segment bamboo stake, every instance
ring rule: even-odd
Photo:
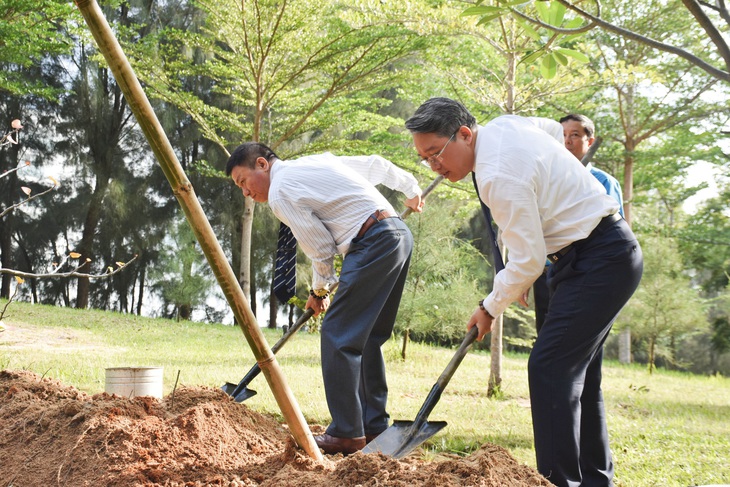
[[[223,251],[219,244],[190,183],[185,174],[133,70],[98,4],[95,0],[76,0],[76,4],[84,18],[139,124],[142,129],[188,220],[204,253],[269,385],[294,438],[309,456],[318,461],[323,461],[322,455],[278,364],[261,331]]]

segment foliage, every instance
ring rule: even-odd
[[[188,112],[198,124],[203,136],[224,148],[245,140],[261,140],[276,149],[286,142],[287,149],[280,151],[285,158],[297,153],[299,145],[320,137],[332,140],[372,128],[379,123],[393,124],[393,120],[377,116],[377,110],[385,101],[371,95],[391,85],[404,71],[397,63],[426,43],[396,20],[409,6],[392,3],[376,8],[372,1],[320,3],[309,0],[298,0],[284,3],[262,0],[241,3],[228,0],[221,2],[202,0],[196,4],[201,10],[204,21],[190,30],[167,28],[143,39],[143,45],[136,49],[130,46],[136,69],[152,90],[152,94]],[[202,93],[190,88],[192,80],[209,83],[209,91]],[[348,113],[348,126],[341,123],[343,113]],[[300,35],[304,28],[311,35]]]
[[[630,21],[636,17],[611,16],[617,3],[610,3],[603,10],[601,2],[592,2],[586,5],[581,2],[566,0],[535,0],[531,1],[517,0],[497,0],[493,6],[483,6],[483,0],[477,0],[477,6],[466,9],[465,14],[480,16],[482,24],[507,15],[512,15],[524,22],[528,22],[537,30],[542,29],[551,34],[545,40],[535,36],[547,54],[538,57],[542,57],[544,75],[551,76],[559,64],[564,65],[559,57],[550,52],[553,42],[563,35],[571,36],[582,34],[592,29],[599,28],[615,36],[619,36],[634,44],[640,44],[682,58],[715,78],[726,82],[730,81],[730,45],[723,34],[730,26],[730,12],[724,2],[711,3],[694,0],[675,0],[652,2],[641,9],[640,16],[650,22],[666,20],[657,10],[681,15],[689,21],[691,30],[684,30],[681,38],[675,35],[677,31],[668,29],[659,37],[649,36],[644,30],[632,28]],[[707,42],[686,44],[688,37],[708,39],[711,44],[708,50]],[[573,16],[569,21],[564,23],[568,10]]]
[[[0,72],[0,91],[22,96],[32,93],[47,97],[55,97],[59,92],[38,79],[29,79],[26,75],[26,69],[34,65],[41,64],[46,56],[55,56],[70,52],[73,46],[67,31],[79,17],[74,4],[61,0],[13,0],[0,3],[0,64],[3,68]]]
[[[172,305],[173,313],[165,312],[164,315],[178,319],[189,320],[195,307],[201,305],[205,300],[212,286],[213,280],[206,263],[199,260],[202,252],[198,246],[192,230],[186,221],[176,221],[168,233],[168,240],[164,242],[159,257],[159,266],[152,271],[152,277],[156,283],[154,287],[159,290],[160,294],[164,301],[163,310]]]
[[[730,186],[722,188],[717,196],[708,200],[692,215],[687,218],[686,224],[677,231],[681,253],[685,258],[689,267],[698,270],[697,281],[701,284],[704,291],[710,295],[724,291],[730,281],[730,214]]]
[[[410,215],[409,222],[415,241],[407,283],[402,299],[395,331],[400,334],[409,329],[409,335],[413,340],[444,344],[459,343],[464,337],[467,321],[482,294],[476,279],[488,265],[471,244],[456,237],[462,222],[452,216],[455,208],[454,202],[434,198],[428,200],[426,210],[421,214]]]
[[[477,1],[477,5],[466,9],[462,15],[480,17],[478,24],[486,24],[496,19],[503,24],[508,21],[505,17],[511,17],[516,28],[522,31],[524,37],[530,39],[532,47],[528,48],[526,43],[522,49],[520,63],[527,65],[533,64],[539,67],[539,73],[546,79],[553,79],[557,74],[559,66],[568,66],[570,62],[586,63],[589,59],[584,53],[569,47],[576,37],[582,35],[581,31],[577,29],[583,22],[581,18],[577,17],[566,19],[566,7],[558,2],[535,1],[531,6],[535,10],[529,11],[528,15],[522,14],[518,16],[515,7],[528,3],[524,1],[503,1],[497,0],[492,2]],[[539,29],[540,26],[553,26],[557,29]],[[514,12],[514,17],[509,15]]]

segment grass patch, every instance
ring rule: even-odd
[[[227,382],[237,383],[256,361],[239,327],[152,319],[93,310],[80,310],[12,302],[4,321],[7,329],[0,333],[0,369],[28,370],[58,379],[92,395],[104,391],[105,367],[160,366],[164,367],[164,393],[170,393],[180,370],[180,384],[218,387]],[[611,443],[616,465],[616,483],[618,487],[679,486],[730,484],[730,379],[661,371],[649,375],[644,366],[605,362],[603,386]],[[489,370],[489,353],[469,352],[428,419],[449,424],[427,444],[428,452],[467,454],[486,441],[507,448],[518,461],[535,466],[526,367],[527,355],[506,355],[503,362],[503,379],[500,399],[489,399],[486,395]],[[384,347],[391,393],[389,407],[392,419],[413,420],[428,393],[456,350],[410,342],[407,361],[400,360],[400,340],[390,340]],[[325,425],[329,422],[320,369],[319,335],[301,332],[280,350],[277,359],[307,421]],[[262,374],[248,386],[259,393],[244,404],[257,411],[281,415]],[[271,346],[281,337],[281,330],[262,330]]]

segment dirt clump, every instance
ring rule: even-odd
[[[532,468],[520,464],[503,448],[488,444],[467,457],[445,456],[429,461],[413,456],[398,461],[380,454],[328,455],[320,464],[298,448],[288,431],[272,417],[263,415],[235,402],[220,390],[206,387],[183,387],[161,400],[150,397],[125,398],[104,393],[91,396],[51,378],[44,378],[30,371],[0,371],[0,486],[28,487],[41,486],[186,486],[262,487],[423,486],[537,487],[552,485]],[[311,425],[313,432],[322,433],[322,425]]]

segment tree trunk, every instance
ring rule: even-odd
[[[277,316],[278,300],[273,290],[273,278],[269,290],[270,293],[269,298],[269,321],[268,328],[277,328]]]
[[[251,303],[251,241],[255,201],[249,197],[245,197],[244,209],[241,221],[241,259],[239,271],[239,282],[246,299]]]
[[[655,340],[653,337],[650,339],[649,350],[649,370],[650,374],[652,374],[654,369],[655,355]]]
[[[80,273],[90,273],[91,268],[90,261],[93,260],[93,243],[96,231],[100,218],[103,200],[106,194],[109,184],[110,178],[102,176],[97,176],[96,186],[90,202],[85,221],[81,241],[76,251],[81,254],[79,261],[83,263],[79,269]],[[76,308],[83,309],[88,308],[90,283],[89,279],[85,277],[79,277],[77,280],[77,291]]]
[[[136,314],[141,317],[141,313],[143,302],[145,286],[146,267],[146,263],[142,263],[141,266],[138,281],[139,279],[139,290],[137,300],[137,305]]]
[[[628,128],[625,134],[625,146],[626,154],[624,158],[624,178],[623,183],[624,217],[630,227],[632,220],[633,177],[634,161],[634,153],[636,146],[636,142],[629,131],[631,127],[634,127],[633,118],[633,114],[629,109],[625,114],[626,118],[625,125]],[[620,333],[618,344],[619,346],[619,362],[623,364],[627,364],[631,363],[631,329],[627,325]],[[633,99],[633,92],[629,90],[626,94],[627,106],[631,108]]]
[[[4,216],[0,221],[0,261],[3,268],[14,268],[12,260],[12,236],[15,231],[15,217],[13,211]],[[0,209],[8,208],[18,201],[15,199],[22,195],[16,171],[0,179],[0,192],[1,196],[0,205]],[[4,149],[7,157],[3,157],[0,161],[0,173],[11,169],[17,166],[19,158],[19,145],[13,145]],[[0,298],[9,299],[11,294],[11,285],[13,281],[11,274],[2,274],[1,280],[2,284],[0,288]]]
[[[627,328],[622,329],[619,335],[618,341],[619,351],[619,362],[623,364],[628,364],[632,362],[631,357],[631,332],[629,327],[625,327]]]
[[[404,361],[406,360],[406,356],[407,346],[409,342],[409,336],[410,330],[406,329],[403,335],[403,339],[401,352],[401,356]]]

